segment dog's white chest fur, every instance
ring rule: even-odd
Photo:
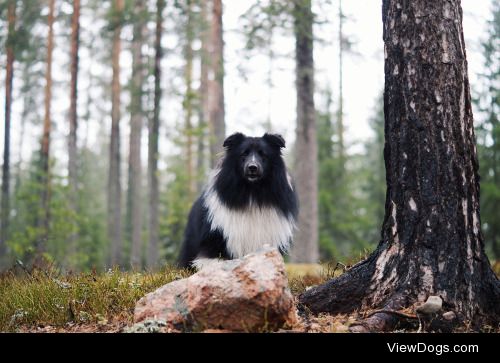
[[[243,210],[238,210],[230,209],[221,202],[216,192],[213,189],[206,192],[205,197],[205,205],[208,210],[208,217],[212,231],[218,230],[221,231],[227,242],[227,249],[232,258],[240,258],[250,253],[257,251],[265,244],[284,250],[288,250],[294,227],[294,222],[293,218],[287,218],[280,211],[275,208],[269,207],[260,207],[256,205],[251,205],[247,208]]]

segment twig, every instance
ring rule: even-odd
[[[363,318],[365,319],[379,313],[391,314],[399,317],[407,319],[411,319],[418,320],[418,318],[416,315],[412,315],[400,312],[399,311],[389,310],[381,309],[383,310],[377,310],[370,313],[366,316]]]
[[[34,280],[34,278],[30,272],[26,267],[21,260],[17,259],[16,261],[16,265],[20,266],[23,270],[28,276],[30,279]]]

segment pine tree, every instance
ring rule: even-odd
[[[111,26],[113,30],[112,51],[112,66],[113,70],[112,87],[112,105],[111,116],[112,120],[110,144],[108,187],[108,234],[111,244],[110,265],[118,265],[122,264],[122,250],[123,246],[122,239],[121,208],[120,147],[120,97],[121,93],[120,76],[121,31],[122,27],[124,4],[124,0],[113,0]]]
[[[131,99],[130,111],[131,113],[131,119],[129,153],[129,172],[128,177],[127,228],[131,233],[131,239],[132,245],[130,259],[131,266],[134,268],[140,268],[142,263],[142,191],[141,139],[143,123],[144,113],[142,102],[145,74],[145,70],[142,49],[145,36],[146,14],[145,2],[142,0],[135,1],[134,10],[133,38],[132,45],[132,60]]]
[[[158,170],[158,140],[159,136],[161,99],[162,94],[161,81],[161,62],[163,55],[162,43],[163,23],[163,13],[165,6],[165,0],[157,0],[156,7],[155,55],[154,68],[154,105],[153,116],[150,120],[149,124],[148,165],[148,179],[149,201],[149,242],[147,260],[147,264],[149,268],[154,268],[159,261],[159,222],[158,207],[159,201]]]
[[[324,312],[339,313],[364,308],[399,310],[424,301],[431,295],[439,295],[444,301],[444,305],[455,311],[461,322],[498,324],[500,315],[500,284],[485,255],[483,238],[480,227],[479,200],[479,179],[462,23],[462,10],[459,1],[407,2],[403,0],[383,0],[384,45],[386,50],[384,108],[386,139],[384,153],[386,165],[387,194],[381,240],[376,250],[365,260],[357,264],[339,277],[306,291],[298,299],[314,313]],[[377,312],[352,329],[358,331],[391,329],[397,321],[394,315]]]
[[[73,11],[71,25],[72,29],[71,34],[71,66],[70,71],[71,75],[70,92],[70,103],[69,118],[70,128],[68,142],[68,180],[70,188],[69,192],[70,202],[70,207],[73,214],[77,215],[78,195],[79,190],[78,185],[78,163],[77,140],[78,114],[77,116],[78,88],[79,47],[80,37],[80,0],[73,0]],[[77,241],[78,237],[76,232],[77,226],[75,225],[75,231],[69,241],[69,257],[72,257],[77,251]]]
[[[193,143],[194,129],[192,121],[194,108],[195,91],[192,89],[193,73],[193,64],[194,60],[193,43],[195,35],[194,32],[194,25],[193,0],[187,0],[185,6],[186,17],[184,53],[185,64],[184,69],[184,79],[186,87],[183,104],[184,111],[185,125],[184,123],[186,141],[185,145],[186,159],[186,170],[188,181],[188,197],[189,201],[193,201],[196,190],[196,185],[194,165],[194,147]]]
[[[4,140],[4,147],[2,173],[1,206],[0,219],[0,268],[2,267],[2,263],[6,254],[6,244],[8,236],[9,219],[10,211],[10,141],[12,98],[12,92],[14,72],[14,49],[15,33],[16,11],[16,0],[9,0],[7,14],[8,33],[6,43],[7,64],[6,65],[5,92],[5,117]]]
[[[210,35],[211,37],[211,52],[210,57],[211,61],[210,65],[208,90],[209,98],[208,103],[209,111],[210,149],[211,167],[214,167],[218,155],[222,150],[222,146],[225,135],[225,123],[224,119],[225,115],[224,98],[224,69],[223,46],[222,0],[212,0],[211,27]]]
[[[314,72],[313,49],[313,15],[311,7],[311,0],[294,0],[294,8],[293,13],[296,44],[295,53],[296,67],[297,117],[295,152],[295,166],[294,170],[296,187],[299,198],[300,212],[297,231],[294,237],[294,245],[291,255],[293,262],[303,262],[314,263],[318,261],[319,254],[318,249],[318,216],[317,193],[318,186],[317,171],[317,156],[316,119],[314,100]]]
[[[43,134],[41,143],[40,164],[40,203],[40,214],[38,222],[39,232],[36,244],[36,258],[38,263],[43,263],[42,259],[43,255],[46,251],[50,230],[50,195],[51,191],[50,155],[51,117],[52,85],[52,57],[54,45],[54,40],[55,0],[50,0],[49,4],[48,25],[49,29],[47,41],[47,53],[45,82],[45,113],[43,127]]]

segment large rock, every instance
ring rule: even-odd
[[[297,318],[293,298],[289,290],[283,258],[276,249],[267,248],[237,260],[222,261],[209,265],[190,277],[170,283],[141,298],[136,305],[134,315],[135,323],[149,319],[162,320],[175,329],[188,330],[223,329],[235,331],[253,331],[274,330],[284,326],[296,324]]]

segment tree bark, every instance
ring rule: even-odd
[[[383,13],[385,56],[385,156],[387,188],[384,221],[379,246],[369,258],[353,267],[341,276],[301,294],[299,301],[314,312],[349,312],[359,308],[379,308],[396,310],[422,303],[431,295],[438,295],[444,300],[444,310],[454,310],[461,321],[466,322],[499,324],[500,316],[500,282],[493,272],[484,251],[483,239],[480,228],[478,169],[462,22],[462,12],[459,0],[445,1],[425,1],[383,0]],[[381,313],[368,318],[363,325],[366,330],[386,330],[394,327],[395,317]]]
[[[111,115],[112,121],[110,143],[110,154],[108,186],[108,233],[111,244],[110,264],[113,266],[122,264],[122,250],[123,246],[122,241],[121,210],[121,191],[120,168],[120,96],[121,92],[120,79],[120,71],[121,33],[124,4],[124,0],[114,0],[113,4],[114,14],[113,24],[112,57],[112,66],[113,70],[112,83],[112,106]]]
[[[5,117],[4,140],[4,147],[2,173],[1,210],[0,233],[0,269],[3,265],[2,263],[6,254],[6,244],[8,236],[8,232],[10,208],[10,140],[12,96],[12,91],[14,71],[14,42],[16,13],[16,0],[10,0],[8,6],[7,14],[8,34],[6,44],[6,53],[7,57],[6,68],[5,91]]]
[[[159,227],[158,204],[159,197],[158,176],[158,148],[160,104],[162,92],[161,85],[161,63],[163,52],[161,43],[163,30],[162,14],[165,7],[165,0],[157,0],[156,26],[155,41],[155,51],[154,74],[155,83],[154,94],[154,106],[153,117],[149,123],[148,165],[149,212],[149,240],[147,260],[147,264],[149,268],[153,268],[159,263]]]
[[[209,131],[210,155],[211,167],[214,167],[219,153],[222,152],[222,146],[225,136],[224,82],[223,38],[222,7],[222,0],[212,0],[211,32],[211,60],[209,74],[209,98],[208,102],[209,106]]]
[[[36,245],[36,262],[43,263],[43,254],[46,250],[47,246],[47,241],[49,237],[50,221],[50,186],[51,182],[49,165],[50,151],[51,117],[52,76],[52,56],[54,45],[54,32],[53,28],[55,16],[54,16],[55,0],[50,0],[49,4],[48,25],[49,29],[47,41],[47,50],[45,96],[45,113],[43,127],[43,133],[41,147],[40,164],[41,162],[40,178],[41,196],[40,194],[41,210],[41,215],[38,221],[39,233],[38,239]]]
[[[135,20],[133,28],[132,57],[132,73],[131,96],[131,122],[129,152],[128,199],[128,228],[131,232],[131,237],[132,245],[130,259],[131,266],[136,269],[141,267],[141,261],[142,241],[141,237],[142,231],[142,188],[141,183],[142,179],[141,150],[141,138],[144,114],[142,102],[144,79],[144,69],[142,49],[145,27],[145,4],[143,0],[139,0],[135,2]]]
[[[79,44],[80,22],[79,24],[80,14],[80,0],[73,0],[73,7],[71,41],[71,64],[70,99],[69,122],[68,153],[68,178],[70,190],[70,195],[69,199],[71,211],[76,215],[78,207],[78,166],[77,143],[77,133],[78,121],[77,117],[78,81]],[[67,257],[71,258],[76,253],[77,227],[75,217],[73,217],[73,227],[74,231],[70,237],[69,242],[69,252]]]
[[[291,257],[293,262],[316,263],[319,257],[318,244],[318,216],[317,193],[317,146],[314,95],[313,29],[313,14],[311,8],[311,0],[294,0],[294,28],[296,43],[295,49],[296,63],[297,118],[295,157],[295,179],[299,200],[300,210],[297,230],[295,234]]]

